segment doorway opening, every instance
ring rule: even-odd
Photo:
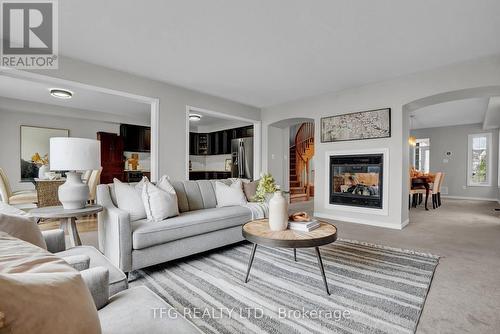
[[[498,174],[499,158],[498,153],[500,120],[497,116],[500,103],[500,87],[481,87],[444,93],[420,99],[403,106],[406,133],[404,141],[408,154],[402,162],[405,167],[403,175],[408,186],[409,222],[415,222],[427,215],[444,214],[458,211],[465,213],[464,209],[473,205],[481,206],[480,200],[490,206],[498,201],[498,185],[500,184]]]
[[[290,127],[289,165],[289,179],[290,203],[296,202],[309,201],[314,195],[314,164],[313,160],[314,154],[314,122],[304,122]]]
[[[290,193],[289,198],[290,203],[294,203],[293,207],[295,211],[301,211],[312,212],[314,204],[314,187],[315,165],[314,159],[315,145],[315,121],[311,118],[291,118],[278,121],[271,124],[267,127],[268,146],[267,161],[267,172],[271,174],[276,182],[282,189]]]
[[[251,180],[257,179],[260,174],[260,121],[253,120],[195,107],[186,106],[187,142],[186,180],[202,180],[236,178]]]

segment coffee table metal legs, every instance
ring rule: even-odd
[[[320,251],[318,247],[315,247],[316,255],[317,255],[318,263],[319,268],[322,275],[323,280],[327,294],[330,295],[330,294],[326,277],[323,264],[321,257]]]
[[[61,227],[64,231],[68,231],[70,247],[73,247],[82,245],[81,239],[80,239],[76,225],[76,220],[73,216],[72,218],[69,218],[61,220]]]
[[[322,260],[319,248],[315,247],[316,254],[317,256],[318,264],[322,277],[325,287],[326,292],[329,296],[330,294],[328,284],[326,277]],[[255,253],[257,246],[257,244],[253,244],[253,247],[251,252],[246,274],[244,283],[247,283],[252,264],[254,259]],[[296,262],[296,250],[294,247],[294,259]]]
[[[253,261],[255,255],[256,247],[257,249],[257,244],[253,244],[253,246],[250,257],[247,270],[245,279],[245,283],[247,283],[250,271]]]

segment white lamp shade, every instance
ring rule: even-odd
[[[50,152],[49,157],[50,165],[50,169],[56,171],[74,171],[95,170],[101,168],[100,153],[100,141],[91,139],[81,138],[59,137],[50,138]]]

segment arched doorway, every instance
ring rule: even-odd
[[[475,99],[483,99],[487,100],[487,112],[481,126],[474,132],[481,133],[500,128],[500,116],[500,86],[483,86],[446,92],[425,97],[415,100],[404,105],[402,109],[403,113],[403,184],[408,186],[403,187],[403,200],[407,202],[410,198],[410,191],[412,182],[410,179],[410,170],[415,161],[415,153],[411,154],[414,149],[415,140],[423,140],[414,136],[415,131],[411,132],[411,119],[414,123],[414,115],[420,111],[432,109],[439,113],[441,106],[443,106],[462,101],[467,101]],[[463,135],[460,139],[461,145],[467,152],[462,154],[463,156],[458,159],[455,154],[455,158],[452,162],[456,164],[447,168],[453,170],[459,169],[466,170],[465,165],[470,164],[470,160],[465,154],[469,154],[467,146],[467,135]],[[460,183],[460,187],[463,187],[464,193],[463,198],[467,197],[465,189],[470,185],[465,181],[468,177],[470,166],[467,166],[467,176],[465,173],[456,180],[452,180],[447,176],[444,177],[444,188],[447,188],[446,183]],[[495,179],[490,186],[497,187],[497,181],[496,170],[498,170],[499,160],[495,153],[498,152],[498,140],[494,140],[493,145],[490,144],[493,158],[490,162],[494,167],[495,173]],[[438,150],[441,155],[438,159],[448,162],[448,156],[445,154],[453,155],[456,151],[440,148],[435,148],[434,153]],[[430,197],[429,202],[430,211],[434,206]],[[408,209],[414,206],[415,202],[409,202]],[[446,173],[440,170],[433,170],[434,173]],[[431,139],[430,144],[430,150],[433,151],[433,144]],[[409,215],[411,221],[413,216]],[[448,196],[451,197],[461,197],[459,196]],[[431,170],[433,169],[431,161]],[[451,140],[451,136],[447,139]]]
[[[268,170],[273,176],[282,189],[290,192],[290,202],[307,202],[311,201],[314,195],[314,128],[314,119],[310,118],[291,118],[278,121],[273,123],[268,126]]]

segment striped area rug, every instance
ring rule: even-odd
[[[241,244],[192,257],[179,261],[152,267],[134,272],[137,279],[130,285],[146,285],[158,294],[205,333],[414,333],[438,262],[438,256],[345,240],[339,240],[333,244],[320,248],[331,295],[325,293],[322,278],[319,271],[314,249],[297,249],[297,262],[293,262],[293,250],[258,246],[248,284],[243,283],[251,247],[249,243]]]

